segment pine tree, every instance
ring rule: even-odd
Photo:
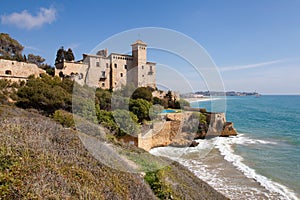
[[[62,48],[58,49],[56,56],[55,62],[57,63],[62,62],[65,58],[65,51],[63,47],[60,47]]]
[[[69,48],[65,54],[66,55],[65,58],[67,61],[74,61],[75,59],[74,55],[71,48]]]

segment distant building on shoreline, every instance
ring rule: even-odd
[[[77,62],[64,60],[55,64],[55,75],[62,77],[69,77],[81,84],[86,84],[90,86],[97,87],[104,89],[116,89],[124,85],[131,83],[136,87],[149,87],[156,88],[156,63],[151,62],[147,62],[147,44],[140,40],[138,40],[132,44],[132,55],[121,54],[117,53],[112,53],[108,55],[108,50],[106,49],[98,51],[96,55],[83,54],[83,59]]]

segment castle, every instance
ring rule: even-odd
[[[98,51],[96,55],[83,54],[83,59],[75,62],[63,60],[55,64],[55,75],[62,77],[69,77],[81,84],[86,84],[93,87],[98,87],[104,89],[117,89],[124,85],[131,83],[136,87],[149,87],[156,88],[156,63],[150,62],[147,61],[147,44],[140,40],[138,40],[132,44],[132,55],[121,54],[117,53],[112,53],[108,56],[108,50],[106,49]]]
[[[22,81],[26,81],[28,78],[28,76],[33,75],[36,77],[40,76],[40,74],[45,73],[45,71],[41,69],[35,64],[23,62],[20,62],[12,60],[0,59],[0,79],[5,79],[10,80],[14,82]]]

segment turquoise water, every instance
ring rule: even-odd
[[[238,156],[242,157],[242,163],[255,170],[255,173],[259,174],[273,181],[285,186],[299,196],[300,192],[300,96],[262,96],[258,98],[252,97],[227,97],[226,103],[227,107],[226,112],[227,121],[233,121],[236,129],[241,135],[231,147]],[[200,102],[200,107],[205,107],[209,111],[211,108],[211,101]],[[217,108],[219,103],[222,104],[222,100],[214,100],[213,102]],[[192,103],[192,106],[197,107],[199,103]]]
[[[161,113],[176,113],[176,111],[174,110],[168,109],[163,110]]]

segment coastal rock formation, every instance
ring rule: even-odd
[[[139,135],[137,141],[138,145],[137,146],[144,149],[148,152],[151,148],[158,147],[166,146],[185,147],[194,147],[198,145],[195,139],[208,139],[214,137],[223,137],[236,136],[237,132],[234,128],[232,122],[226,122],[225,113],[207,113],[207,120],[209,124],[208,131],[201,131],[201,133],[197,133],[198,131],[199,119],[197,118],[193,119],[193,112],[186,112],[182,113],[170,113],[165,116],[166,121],[154,122],[153,124],[153,128],[146,133]]]
[[[195,147],[199,145],[199,142],[197,142],[193,140],[190,146],[191,147]]]
[[[237,131],[234,129],[233,124],[232,122],[227,122],[226,120],[225,113],[209,113],[209,128],[205,136],[205,138],[214,137],[220,136],[221,137],[237,136]]]
[[[237,132],[235,128],[233,127],[233,123],[231,122],[226,122],[224,125],[223,131],[222,131],[220,136],[222,137],[237,136]]]

